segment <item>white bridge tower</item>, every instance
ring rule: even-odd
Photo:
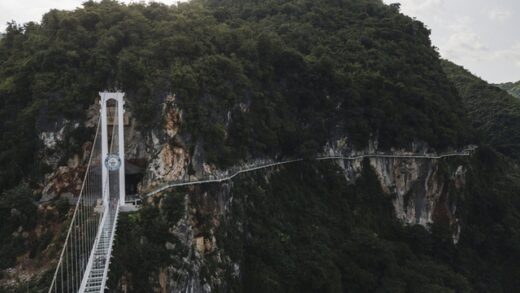
[[[125,166],[124,143],[124,93],[120,92],[100,92],[101,116],[102,161],[103,162],[102,173],[103,182],[101,186],[107,186],[110,184],[108,175],[109,171],[119,171],[119,205],[121,206],[125,204]],[[108,143],[108,114],[108,103],[113,100],[116,103],[115,112],[112,119],[118,121],[110,121],[114,124],[117,123],[117,136],[118,142],[117,141],[118,150],[109,150]],[[107,189],[103,188],[103,198],[104,204],[108,204],[109,194]]]
[[[112,250],[117,228],[118,215],[126,200],[125,187],[124,114],[124,92],[100,92],[100,116],[97,127],[84,177],[64,243],[48,293],[69,293],[73,292],[86,293],[101,293],[105,291],[112,254]]]

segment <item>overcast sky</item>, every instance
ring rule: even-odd
[[[475,74],[490,82],[494,83],[520,80],[520,0],[383,0],[387,3],[401,2],[401,11],[405,14],[414,17],[423,22],[432,30],[432,43],[439,48],[442,57],[464,66]]]
[[[484,79],[491,82],[520,81],[520,0],[383,0],[387,3],[400,2],[402,12],[424,22],[432,31],[433,44],[438,47],[442,56],[463,66]],[[81,5],[84,0],[0,0],[0,30],[4,30],[6,21],[14,20],[19,23],[30,21],[39,21],[44,13],[52,8],[65,9],[73,9]],[[172,4],[178,0],[161,0],[160,2]]]

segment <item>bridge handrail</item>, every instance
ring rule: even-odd
[[[63,262],[63,257],[67,248],[74,224],[78,211],[84,191],[87,177],[89,174],[90,167],[92,162],[94,152],[97,139],[98,139],[98,135],[100,127],[100,122],[99,124],[100,118],[98,120],[95,137],[89,157],[88,165],[87,166],[78,198],[75,207],[72,219],[65,239],[65,243],[60,254],[60,257],[52,280],[51,285],[48,292],[51,293],[53,289],[56,284],[58,272]]]
[[[100,214],[101,220],[99,223],[99,227],[103,227],[109,216],[110,216],[108,212],[108,206],[104,206],[102,212],[101,216]],[[89,256],[84,274],[88,274],[93,265],[94,258],[94,254],[91,252]],[[101,233],[103,232],[103,229],[99,229],[96,231],[96,235],[95,239],[92,250],[93,249],[97,246],[100,240]],[[83,277],[80,286],[79,292],[84,292],[85,288],[87,284],[87,278]]]
[[[144,197],[148,197],[156,194],[173,187],[210,183],[216,183],[230,180],[240,174],[266,168],[287,164],[303,161],[303,157],[298,159],[292,159],[279,162],[271,162],[266,164],[254,165],[250,167],[241,168],[233,167],[223,172],[226,175],[219,178],[211,174],[201,178],[197,178],[197,180],[183,179],[174,181],[145,194]],[[354,160],[366,158],[404,158],[427,159],[440,159],[448,157],[461,156],[471,156],[471,150],[467,149],[459,152],[453,151],[440,154],[429,153],[417,154],[402,154],[398,155],[387,152],[368,153],[364,153],[347,156],[319,156],[313,159],[318,161],[327,160]]]
[[[113,244],[116,231],[118,216],[117,216],[119,212],[120,207],[119,203],[119,199],[118,198],[115,204],[115,215],[113,219],[111,220],[113,221],[111,229],[110,237],[108,250],[107,254],[108,258],[107,258],[107,262],[111,262],[110,261],[109,259],[112,254]],[[105,269],[104,269],[102,281],[101,288],[105,288],[108,272],[108,266],[105,266]],[[112,217],[113,216],[109,214],[106,216],[108,216]]]

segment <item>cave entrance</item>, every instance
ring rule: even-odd
[[[140,199],[138,193],[138,185],[141,181],[143,177],[143,169],[136,165],[130,162],[126,161],[125,164],[125,184],[126,198],[126,202],[135,205],[139,205]]]

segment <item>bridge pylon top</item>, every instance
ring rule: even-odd
[[[124,102],[123,98],[125,94],[126,93],[118,91],[114,92],[108,92],[104,91],[106,92],[99,92],[99,94],[101,98],[101,102],[111,100],[111,99]]]

